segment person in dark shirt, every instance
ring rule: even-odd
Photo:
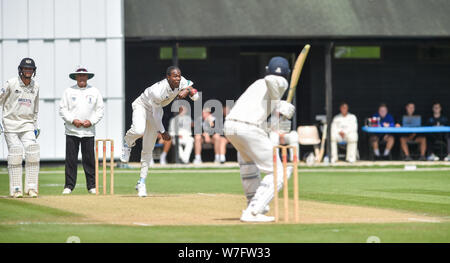
[[[433,112],[432,116],[428,118],[426,122],[426,126],[448,126],[449,122],[447,117],[442,115],[442,107],[439,102],[435,102],[432,106],[432,112]],[[432,133],[427,136],[427,138],[429,145],[434,145],[438,141],[442,141],[447,142],[447,152],[448,156],[445,158],[450,161],[450,136],[448,136],[448,133]],[[440,159],[436,152],[433,152],[434,148],[433,150],[432,146],[430,150],[431,154],[426,158],[430,161],[436,161]]]
[[[380,157],[379,142],[382,141],[386,142],[386,146],[384,151],[383,156],[388,156],[390,152],[394,145],[395,140],[393,135],[389,134],[375,134],[377,135],[372,135],[370,138],[370,142],[376,157]],[[383,103],[379,105],[378,111],[379,112],[372,116],[374,117],[379,117],[380,119],[380,126],[383,127],[395,127],[395,124],[394,119],[392,115],[388,113],[388,108],[386,104]]]
[[[422,135],[419,135],[415,133],[410,133],[400,137],[400,141],[401,147],[402,150],[405,155],[404,160],[406,161],[410,161],[412,160],[407,143],[411,141],[417,142],[419,145],[420,151],[420,155],[419,160],[421,161],[425,161],[426,159],[425,155],[426,153],[427,144],[426,137]],[[406,104],[405,108],[406,112],[406,116],[415,116],[415,104],[411,102],[410,102]]]

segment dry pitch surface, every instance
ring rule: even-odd
[[[76,223],[91,223],[133,225],[217,225],[244,224],[239,221],[241,210],[245,208],[246,200],[244,196],[228,194],[200,194],[158,195],[151,195],[146,198],[140,198],[134,195],[97,196],[83,195],[59,196],[41,196],[36,199],[24,198],[24,202],[55,208],[75,213],[84,216]],[[334,204],[300,200],[300,224],[330,223],[380,223],[403,222],[439,222],[439,219],[407,212],[402,212],[393,210]],[[282,199],[280,201],[280,219],[283,219]],[[290,210],[292,214],[293,205],[291,200]],[[268,214],[273,216],[273,210]]]

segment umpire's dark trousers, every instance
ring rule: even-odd
[[[94,137],[84,137],[82,138],[74,136],[66,135],[66,148],[65,171],[65,187],[63,188],[68,188],[72,190],[75,188],[77,176],[77,170],[79,147],[81,144],[82,163],[86,177],[86,185],[88,190],[96,187],[95,184],[95,160],[94,145],[95,141]]]

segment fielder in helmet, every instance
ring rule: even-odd
[[[30,79],[36,75],[36,68],[34,60],[30,58],[26,58],[22,59],[18,67],[18,70],[19,76],[25,78],[26,80]]]
[[[267,119],[276,107],[280,113],[290,119],[293,115],[295,111],[295,107],[291,104],[281,100],[282,96],[288,88],[288,83],[287,79],[290,73],[289,65],[287,60],[281,57],[273,57],[266,68],[267,70],[265,77],[257,80],[242,94],[236,102],[228,115],[224,124],[224,131],[225,135],[233,146],[237,149],[240,168],[241,180],[247,200],[247,207],[243,212],[241,216],[241,221],[246,222],[267,222],[274,221],[274,217],[264,215],[269,211],[269,203],[274,195],[272,143],[267,133]],[[279,157],[277,158],[278,168],[278,174],[282,174],[282,165]],[[281,175],[277,185],[280,190],[283,183]],[[288,167],[288,177],[292,172],[292,167]],[[260,173],[267,174],[263,179]]]
[[[5,135],[5,139],[8,147],[8,168],[10,183],[10,195],[15,198],[21,197],[25,194],[31,197],[37,197],[38,193],[38,181],[40,154],[40,150],[36,138],[38,134],[37,122],[39,105],[39,85],[33,78],[36,72],[36,68],[34,60],[30,58],[23,58],[18,67],[19,76],[9,79],[3,86],[0,91],[0,105],[2,108],[2,122]],[[23,192],[22,181],[22,159],[25,151],[25,186]]]

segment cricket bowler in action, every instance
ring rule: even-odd
[[[0,91],[0,104],[3,113],[2,118],[3,127],[8,150],[8,169],[10,185],[10,196],[14,198],[20,198],[25,194],[31,197],[38,197],[38,182],[40,155],[40,149],[36,139],[39,134],[37,123],[39,103],[39,85],[33,78],[36,73],[36,68],[34,60],[30,58],[23,58],[18,67],[18,72],[19,76],[9,79],[3,86]],[[22,179],[22,164],[24,151],[25,153],[25,186],[23,192]]]
[[[121,162],[126,163],[129,161],[131,149],[135,145],[135,141],[142,137],[143,139],[141,157],[141,163],[140,178],[137,184],[138,196],[143,197],[147,196],[146,186],[145,182],[150,164],[152,159],[152,155],[158,132],[165,141],[171,140],[171,137],[164,127],[162,121],[163,113],[163,108],[171,103],[175,98],[182,99],[189,95],[193,101],[197,100],[199,96],[196,89],[192,88],[193,82],[182,77],[180,69],[174,66],[170,66],[166,72],[166,78],[154,84],[146,89],[132,104],[133,111],[132,114],[132,123],[131,127],[126,133],[124,140],[124,144],[122,149]]]
[[[248,206],[243,212],[240,220],[244,222],[269,222],[274,221],[274,217],[263,215],[269,211],[268,205],[274,196],[273,163],[273,145],[267,133],[267,119],[276,107],[280,113],[290,119],[293,115],[295,111],[295,107],[291,104],[285,101],[280,100],[285,92],[288,88],[288,78],[290,73],[289,64],[287,60],[281,57],[273,57],[266,68],[267,72],[265,77],[256,81],[251,85],[247,89],[236,102],[228,115],[224,124],[224,131],[226,136],[239,153],[238,158],[243,188],[248,201]],[[278,155],[277,160],[278,174],[282,174],[282,164]],[[278,180],[278,191],[282,188],[283,181],[281,176]],[[288,178],[292,173],[292,167],[288,167]],[[267,175],[261,181],[261,172]]]

